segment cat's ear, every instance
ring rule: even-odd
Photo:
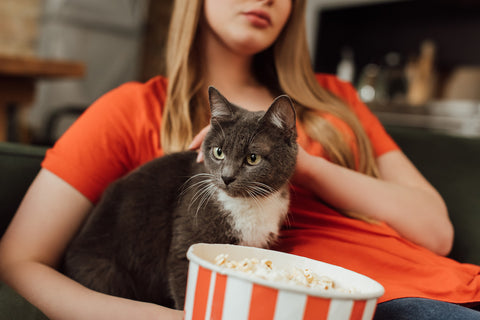
[[[231,109],[231,105],[225,97],[213,86],[209,86],[208,90],[209,96],[209,100],[211,111],[211,115],[212,119],[214,118],[218,120],[224,120],[231,119],[233,114],[233,110]]]
[[[286,130],[294,130],[296,126],[296,113],[293,104],[292,100],[286,95],[281,95],[275,99],[263,117],[263,120],[268,122],[281,129]]]

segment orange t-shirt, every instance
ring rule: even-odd
[[[282,230],[279,250],[338,265],[366,275],[380,282],[385,288],[385,293],[380,302],[403,297],[421,297],[459,303],[475,302],[480,301],[480,266],[462,264],[448,258],[439,256],[424,248],[407,241],[385,223],[373,224],[345,217],[313,196],[310,192],[293,187],[289,224]],[[109,183],[144,163],[163,154],[160,144],[160,126],[163,107],[165,103],[167,82],[165,78],[157,77],[144,84],[128,83],[104,95],[91,106],[47,153],[42,166],[66,181],[95,203]],[[343,99],[357,115],[366,131],[376,157],[399,148],[386,132],[378,120],[358,98],[354,87],[331,76],[320,74],[317,78],[321,86]],[[299,125],[298,130],[298,142],[308,153],[324,157],[322,145],[309,138]],[[327,120],[342,130],[347,137],[352,134],[343,122],[331,116],[326,116]]]

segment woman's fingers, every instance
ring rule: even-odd
[[[210,128],[210,125],[208,125],[202,129],[193,139],[191,143],[188,148],[190,150],[195,150],[200,148],[206,135],[206,134]]]
[[[198,150],[197,162],[202,162],[204,158],[203,151],[202,153],[201,147],[205,137],[207,133],[210,128],[210,124],[209,126],[204,127],[193,139],[191,143],[188,148],[190,150]]]

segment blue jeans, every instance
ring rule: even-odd
[[[469,308],[452,303],[420,298],[402,298],[385,302],[378,304],[374,317],[374,320],[480,320],[480,311],[478,311],[478,306],[474,308]]]

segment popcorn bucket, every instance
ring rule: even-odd
[[[265,320],[323,319],[330,320],[372,320],[378,298],[383,295],[384,289],[379,283],[365,276],[337,266],[294,255],[259,248],[220,244],[194,244],[189,249],[186,256],[190,259],[185,304],[185,319],[240,320],[252,319]],[[259,260],[268,259],[278,269],[286,270],[294,268],[309,269],[319,276],[325,276],[333,280],[336,289],[326,290],[322,288],[309,287],[281,281],[274,281],[217,265],[214,260],[221,254],[227,254],[230,259],[238,261],[254,258]]]

